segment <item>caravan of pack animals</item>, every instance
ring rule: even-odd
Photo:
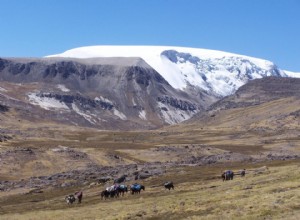
[[[110,186],[105,189],[100,193],[101,199],[117,198],[120,196],[124,196],[125,193],[129,192],[133,195],[136,194],[140,194],[141,190],[145,190],[145,186],[137,183],[135,183],[131,185],[127,185],[124,183],[126,179],[126,176],[122,176],[114,181],[114,184]],[[83,197],[83,193],[84,192],[80,191],[69,195],[65,197],[67,204],[71,205],[77,200],[79,204],[80,203],[81,203]],[[221,175],[221,179],[222,177],[223,181],[229,180],[233,180],[234,174],[234,172],[230,170],[225,170]],[[163,184],[164,188],[169,190],[173,189],[174,191],[174,185],[172,181],[168,181]],[[242,170],[237,174],[241,176],[242,177],[244,177],[246,173],[244,168],[243,170]]]

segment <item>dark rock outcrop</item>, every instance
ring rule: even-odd
[[[11,107],[18,108],[21,115],[29,120],[37,120],[41,118],[58,122],[108,129],[152,129],[168,124],[173,124],[187,119],[194,114],[205,108],[211,101],[209,94],[205,94],[205,99],[201,99],[201,93],[191,89],[192,93],[176,90],[157,72],[140,58],[92,58],[88,59],[54,58],[9,58],[0,60],[0,81],[14,83],[25,91],[23,100],[29,100],[28,104],[13,96],[5,96],[7,107],[0,107],[4,111]],[[39,106],[49,113],[47,115],[38,110]],[[29,107],[32,113],[30,117],[26,112]],[[172,117],[179,114],[183,116],[177,117]],[[30,103],[36,106],[27,106]]]

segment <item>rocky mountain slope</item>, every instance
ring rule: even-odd
[[[140,128],[145,129],[153,128],[168,124],[178,123],[189,118],[215,101],[215,97],[207,94],[204,90],[200,94],[200,90],[189,93],[174,89],[164,78],[140,58],[95,58],[87,59],[44,58],[40,59],[0,59],[0,94],[3,111],[7,108],[15,109],[21,118],[31,120],[45,120],[71,124],[109,129],[136,129]]]
[[[1,108],[6,114],[3,118],[3,122],[16,119],[48,123],[52,122],[87,127],[92,127],[104,129],[151,129],[181,122],[187,120],[197,113],[202,112],[212,104],[225,96],[233,94],[239,87],[254,79],[270,76],[279,77],[287,77],[291,72],[281,71],[273,62],[250,57],[218,51],[190,48],[174,47],[118,46],[96,46],[72,49],[64,53],[43,58],[0,58],[0,100]]]

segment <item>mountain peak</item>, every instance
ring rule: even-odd
[[[253,79],[269,76],[277,76],[284,77],[288,75],[285,72],[277,68],[275,64],[270,61],[242,55],[220,51],[196,48],[165,46],[88,46],[69,50],[59,54],[48,56],[52,57],[93,58],[98,57],[140,57],[161,75],[175,89],[185,90],[191,87],[197,87],[208,92],[212,92],[220,96],[224,96],[232,94],[241,86]]]

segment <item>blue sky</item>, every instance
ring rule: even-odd
[[[181,46],[221,50],[266,59],[274,62],[282,69],[300,72],[300,0],[0,0],[1,17],[0,52],[0,57],[41,57],[47,55],[60,53],[66,50],[82,46],[99,45],[150,45]]]

